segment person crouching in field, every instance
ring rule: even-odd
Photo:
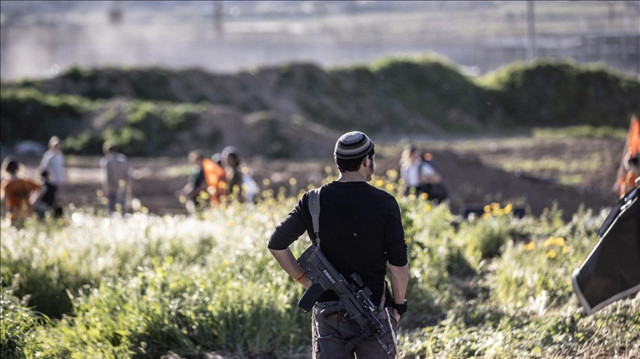
[[[20,163],[15,159],[11,157],[7,157],[3,163],[3,171],[8,177],[2,180],[1,184],[0,195],[1,199],[6,201],[7,212],[6,215],[13,225],[21,225],[32,213],[32,204],[40,189],[41,185],[33,180],[28,178],[19,176]]]
[[[207,207],[207,194],[206,192],[207,186],[203,164],[204,156],[200,150],[193,150],[188,155],[188,162],[192,167],[187,184],[175,193],[178,198],[185,201],[185,206],[188,213],[191,214],[201,211]]]
[[[319,232],[322,238],[320,248],[329,261],[344,278],[350,278],[352,273],[357,273],[372,292],[371,299],[377,310],[373,313],[385,329],[385,334],[377,339],[365,339],[360,341],[351,349],[350,341],[361,336],[361,330],[354,320],[345,319],[343,310],[326,316],[320,313],[325,309],[335,307],[339,299],[333,291],[324,291],[313,308],[312,323],[313,357],[319,359],[364,358],[394,358],[396,354],[396,335],[397,323],[407,306],[405,295],[409,278],[407,251],[399,206],[392,195],[368,184],[374,172],[374,143],[363,132],[355,131],[341,135],[335,146],[334,159],[340,173],[338,180],[325,184],[320,191]],[[312,217],[309,210],[310,192],[306,192],[288,216],[274,229],[267,246],[284,271],[307,289],[313,284],[299,265],[289,247],[295,241],[306,231],[315,244],[317,239],[313,229]],[[387,289],[385,274],[389,274],[391,291]]]

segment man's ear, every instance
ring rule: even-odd
[[[367,168],[369,164],[369,156],[364,156],[364,157],[360,165],[362,167]]]

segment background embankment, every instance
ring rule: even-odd
[[[183,158],[196,147],[211,155],[228,145],[236,145],[263,189],[295,191],[321,183],[328,173],[335,139],[344,131],[358,129],[368,132],[378,143],[379,175],[398,168],[399,152],[410,142],[434,153],[434,165],[442,173],[451,192],[453,210],[493,201],[518,203],[538,214],[555,203],[570,217],[581,205],[596,210],[613,202],[612,189],[630,115],[640,112],[640,81],[622,75],[602,66],[542,60],[532,63],[516,63],[479,78],[467,77],[454,65],[442,59],[427,55],[418,57],[393,57],[366,64],[324,69],[309,63],[259,68],[230,75],[208,73],[197,69],[171,70],[160,68],[73,68],[54,78],[3,82],[0,118],[3,157],[20,141],[29,140],[44,144],[53,133],[64,139],[64,153],[86,157],[69,160],[68,200],[79,205],[99,206],[97,159],[105,139],[118,144],[126,155],[138,158],[135,193],[153,213],[182,212],[182,207],[171,194],[186,181],[188,170]],[[295,189],[288,184],[291,178],[297,179]]]
[[[230,143],[242,147],[247,158],[256,155],[274,158],[324,156],[325,145],[332,142],[336,133],[358,128],[371,134],[423,134],[432,138],[455,134],[477,134],[509,129],[528,129],[535,126],[558,127],[580,125],[626,127],[632,114],[640,112],[640,82],[601,66],[549,61],[512,65],[479,78],[467,77],[453,64],[432,56],[387,58],[372,63],[339,68],[324,69],[309,63],[256,69],[230,75],[212,74],[197,69],[173,70],[158,68],[119,69],[115,68],[82,69],[73,68],[54,78],[45,80],[28,80],[2,83],[2,143],[7,146],[19,140],[47,141],[52,133],[64,138],[66,152],[82,154],[98,154],[102,140],[110,140],[120,144],[125,153],[134,156],[183,155],[195,146],[213,152]]]

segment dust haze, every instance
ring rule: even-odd
[[[511,2],[489,1],[455,2],[431,1],[396,1],[312,2],[292,1],[234,2],[165,1],[161,2],[115,1],[76,2],[62,1],[1,1],[1,74],[3,80],[54,76],[72,66],[89,67],[115,66],[120,67],[160,66],[177,69],[195,67],[212,72],[225,73],[293,62],[312,62],[326,67],[371,61],[390,55],[433,53],[446,57],[472,75],[482,74],[508,63],[537,57],[572,58],[580,62],[602,62],[623,72],[637,75],[640,71],[640,3],[636,1],[601,2]]]

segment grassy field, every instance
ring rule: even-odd
[[[310,358],[310,318],[296,308],[303,289],[281,271],[266,249],[267,236],[295,203],[295,198],[267,196],[258,205],[233,205],[192,217],[135,214],[126,219],[112,218],[77,209],[58,222],[29,222],[21,230],[2,222],[2,358],[156,358],[168,354],[187,358],[213,352],[227,358]],[[624,299],[590,316],[585,315],[571,289],[570,273],[581,265],[597,241],[597,231],[606,213],[579,212],[568,223],[553,209],[538,217],[513,218],[511,205],[488,204],[483,215],[471,222],[461,221],[444,206],[435,206],[421,198],[400,198],[410,258],[411,278],[409,290],[410,310],[402,319],[399,343],[401,358],[523,357],[532,358],[632,358],[640,356],[640,297]],[[394,193],[395,183],[379,179],[373,183]],[[302,237],[293,248],[298,256],[309,243]]]

